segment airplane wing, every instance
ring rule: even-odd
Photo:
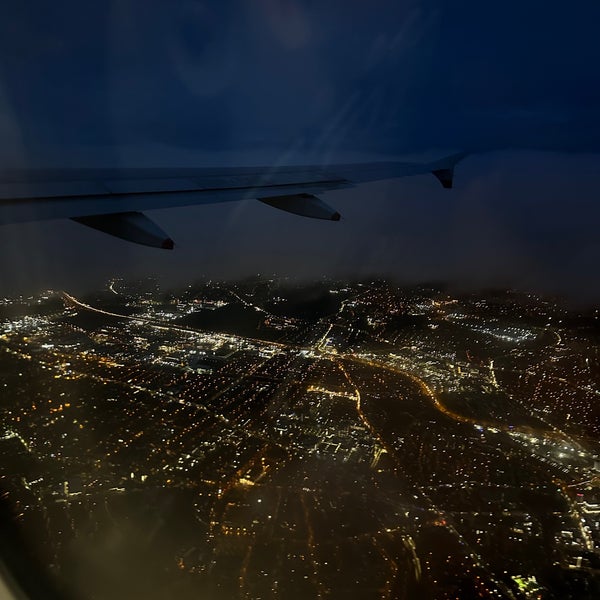
[[[155,247],[171,249],[174,245],[170,237],[141,211],[199,204],[251,199],[257,199],[273,207],[304,216],[339,221],[340,214],[314,195],[332,190],[353,187],[359,183],[429,173],[433,173],[445,188],[452,188],[454,167],[467,153],[458,153],[430,163],[380,162],[357,164],[334,165],[329,167],[309,166],[281,166],[266,168],[165,169],[114,169],[8,170],[0,172],[0,224],[66,218],[132,242]]]

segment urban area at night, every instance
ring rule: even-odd
[[[384,280],[302,282],[258,275],[241,281],[201,281],[182,288],[162,289],[156,280],[110,279],[103,290],[82,295],[60,290],[0,299],[0,490],[2,502],[35,566],[46,571],[59,589],[83,598],[408,598],[591,598],[600,596],[600,310],[568,306],[558,299],[507,290],[459,292],[440,284],[404,287]]]

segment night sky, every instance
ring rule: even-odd
[[[254,201],[158,211],[149,214],[176,240],[176,250],[169,252],[136,246],[66,221],[5,226],[0,229],[0,295],[44,288],[82,290],[101,286],[108,277],[153,274],[166,282],[189,282],[203,275],[221,278],[276,273],[301,277],[386,275],[405,283],[443,278],[463,287],[502,286],[565,294],[575,301],[600,302],[600,41],[600,2],[589,1],[374,1],[317,2],[288,0],[240,0],[236,2],[117,1],[111,2],[9,2],[0,8],[0,167],[137,166],[229,166],[390,159],[430,159],[463,149],[474,153],[456,168],[455,189],[447,192],[431,175],[377,183],[322,196],[343,214],[341,223],[320,222],[293,216]]]

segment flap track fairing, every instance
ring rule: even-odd
[[[262,202],[276,208],[298,215],[312,218],[339,221],[341,217],[340,213],[312,194],[302,193],[298,194],[271,197],[257,198]]]
[[[72,220],[92,228],[134,243],[164,249],[173,249],[174,243],[172,239],[159,227],[154,222],[141,212],[133,211],[129,212],[73,217]]]

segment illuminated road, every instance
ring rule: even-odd
[[[344,359],[370,366],[370,367],[383,369],[406,377],[415,383],[430,400],[435,408],[444,415],[456,421],[488,429],[503,431],[507,433],[522,433],[530,435],[534,432],[537,436],[557,441],[566,441],[574,447],[580,448],[580,444],[574,440],[572,440],[570,436],[553,425],[547,424],[551,430],[535,430],[531,427],[510,426],[499,422],[472,418],[467,416],[461,415],[447,408],[440,400],[423,379],[412,373],[389,364],[362,358],[355,355],[343,355]],[[558,435],[561,439],[557,440]]]
[[[339,364],[338,358],[366,365],[376,369],[383,369],[406,377],[415,383],[439,412],[456,421],[482,427],[488,429],[495,429],[511,433],[516,432],[531,434],[532,428],[510,427],[501,423],[472,418],[455,412],[447,408],[434,393],[424,380],[412,373],[386,363],[365,359],[353,354],[346,354],[340,355],[322,346],[333,325],[330,324],[325,334],[320,339],[312,350],[322,358]],[[146,324],[161,330],[181,332],[199,335],[205,333],[196,329],[169,324],[145,317],[125,315],[101,309],[82,302],[75,297],[63,291],[62,294],[66,301],[83,309],[113,317],[125,319]],[[289,350],[302,350],[303,346],[293,344],[262,340],[245,336],[218,333],[213,335],[229,340],[250,342],[264,348],[279,348]],[[559,435],[574,446],[580,446],[566,434],[554,426],[550,426],[553,430],[554,435]],[[554,437],[547,431],[541,431],[536,434],[543,437]],[[360,407],[360,396],[357,403]]]
[[[467,552],[474,565],[487,572],[490,581],[501,589],[508,598],[514,598],[513,592],[501,582],[494,579],[491,570],[479,553],[474,550],[462,535],[446,517],[446,513],[437,506],[427,494],[424,488],[411,479],[404,469],[395,449],[387,443],[384,437],[373,425],[366,416],[361,406],[361,393],[341,361],[337,360],[335,362],[343,372],[349,383],[355,390],[356,410],[361,420],[372,435],[394,460],[397,468],[411,483],[412,488],[419,492],[425,503],[445,521],[445,528],[457,538],[460,544]],[[430,388],[419,378],[409,373],[385,366],[388,371],[405,376],[419,385],[421,391],[431,399],[439,410],[445,414],[445,407],[439,403]],[[384,367],[378,363],[373,363],[346,356],[343,358],[378,368]],[[390,562],[393,578],[397,572],[397,566]],[[386,590],[391,593],[391,589]]]
[[[170,324],[150,318],[123,314],[106,311],[82,302],[66,292],[62,291],[61,293],[64,299],[69,303],[76,306],[96,313],[142,323],[160,330],[169,331],[174,331],[199,335],[208,333],[200,330],[182,326]],[[256,338],[220,333],[212,333],[210,334],[222,339],[233,340],[245,340],[264,347],[273,347],[290,349],[288,344],[272,341],[267,341]]]

